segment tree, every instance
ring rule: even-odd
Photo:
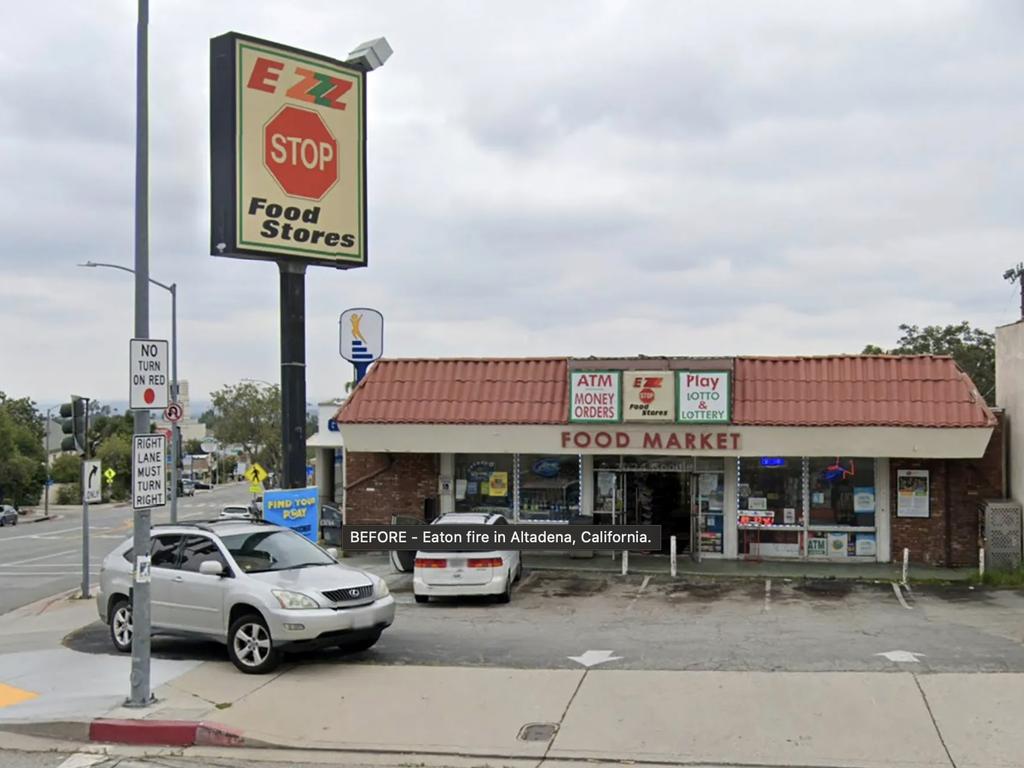
[[[921,328],[915,325],[900,324],[899,329],[902,334],[895,349],[885,350],[875,344],[864,347],[863,354],[915,355],[920,354],[949,355],[971,377],[981,395],[991,404],[996,403],[995,378],[995,334],[971,326],[966,320],[958,324],[943,326],[932,325]]]
[[[216,412],[212,408],[203,412],[198,421],[206,426],[210,431],[215,431],[216,419]]]
[[[73,483],[80,482],[81,466],[81,459],[77,454],[69,453],[58,455],[54,460],[51,467],[51,474],[52,478],[55,483]]]
[[[110,497],[116,499],[128,499],[131,474],[131,457],[132,443],[130,435],[114,434],[104,439],[96,451],[96,457],[100,460],[105,470],[111,468],[117,473],[110,487]]]
[[[43,442],[44,431],[42,419],[30,398],[11,399],[0,391],[0,500],[17,506],[37,504],[46,478],[46,457]]]
[[[269,470],[281,467],[282,448],[281,444],[280,391],[278,385],[271,386],[248,382],[242,382],[233,386],[227,385],[211,394],[214,414],[215,434],[222,444],[240,444],[251,459],[258,461]]]
[[[191,439],[186,441],[183,447],[183,455],[196,455],[205,453],[201,446],[201,441],[197,439]]]

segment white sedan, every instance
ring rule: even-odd
[[[519,551],[453,552],[418,552],[415,560],[413,587],[416,603],[427,603],[431,596],[450,596],[493,595],[498,602],[507,603],[511,600],[512,584],[522,576],[522,565]],[[499,513],[453,513],[444,515],[433,521],[431,525],[464,524],[508,525],[508,521]]]

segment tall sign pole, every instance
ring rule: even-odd
[[[134,275],[135,299],[134,334],[137,339],[149,339],[149,333],[148,147],[148,0],[138,0],[136,91],[136,133]],[[132,613],[133,624],[130,693],[126,706],[145,707],[152,702],[150,680],[151,620],[151,602],[149,573],[140,573],[140,557],[148,557],[150,549],[151,514],[149,509],[137,509],[134,514],[133,551],[135,566],[133,570]],[[134,434],[139,435],[149,434],[149,411],[145,409],[134,410]]]
[[[230,32],[211,40],[211,255],[268,261],[278,264],[280,284],[281,401],[283,462],[282,485],[288,489],[305,487],[305,271],[310,264],[345,269],[367,266],[366,143],[366,72],[384,64],[392,50],[383,37],[359,46],[345,61]]]

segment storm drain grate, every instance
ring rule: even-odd
[[[534,742],[541,742],[550,741],[554,736],[558,729],[558,724],[554,723],[528,723],[522,727],[518,735],[519,740]]]

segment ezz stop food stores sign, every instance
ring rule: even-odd
[[[365,133],[365,73],[331,58],[232,33],[211,40],[212,190],[211,254],[269,260],[289,259],[344,268],[366,266]]]

